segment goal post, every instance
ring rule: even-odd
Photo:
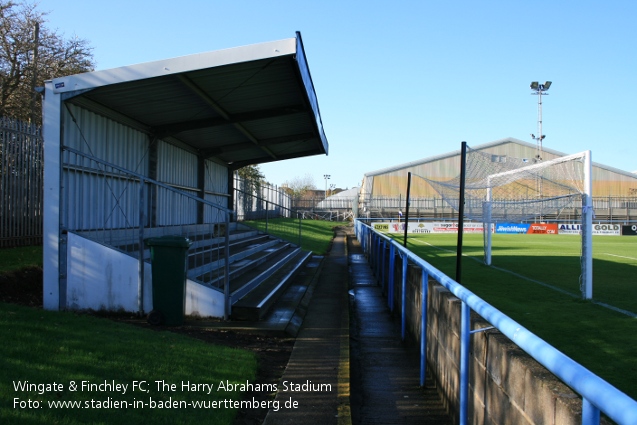
[[[493,232],[497,230],[496,224],[510,223],[514,227],[517,223],[556,221],[567,214],[579,222],[581,241],[581,272],[579,278],[579,288],[584,299],[592,299],[593,286],[592,261],[592,222],[593,218],[592,191],[592,155],[590,150],[549,160],[532,160],[511,157],[467,148],[466,159],[466,172],[464,179],[459,176],[443,181],[412,174],[423,179],[456,211],[460,211],[460,204],[464,207],[464,216],[471,220],[483,223],[484,235],[484,260],[487,265],[492,265]],[[459,201],[459,195],[461,183],[465,185],[465,196]]]
[[[581,231],[582,259],[581,291],[583,299],[592,299],[593,286],[592,277],[592,220],[593,216],[592,193],[592,169],[591,150],[583,152],[533,164],[528,166],[489,175],[486,179],[486,195],[483,204],[483,221],[485,236],[484,248],[485,252],[485,265],[492,265],[492,241],[493,209],[492,188],[510,183],[516,179],[515,175],[539,175],[542,171],[559,164],[563,164],[573,161],[583,161],[583,179],[580,191],[581,201],[581,220],[580,227]],[[548,198],[541,197],[536,200],[525,200],[517,203],[524,203],[545,202],[572,195],[565,195]],[[517,202],[505,200],[500,203],[512,205]],[[543,182],[541,176],[539,181]]]
[[[592,179],[592,166],[591,151],[587,150],[584,160],[584,174],[585,176],[582,215],[582,236],[583,274],[583,298],[587,300],[592,299],[593,293],[593,276],[592,271],[593,267],[592,260],[592,223],[593,217],[592,188],[593,184]]]

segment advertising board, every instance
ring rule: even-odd
[[[626,225],[622,226],[622,235],[625,236],[637,236],[637,225]]]
[[[619,236],[620,234],[621,226],[617,224],[593,224],[592,229],[592,235],[600,235]]]
[[[408,225],[407,233],[419,234],[426,233],[457,233],[458,229],[458,222],[410,222]],[[375,223],[371,226],[376,230],[389,233],[404,233],[405,229],[405,222],[393,222],[389,223]],[[464,233],[482,233],[484,228],[483,223],[464,223]]]
[[[528,234],[558,234],[558,225],[553,223],[534,223],[529,226]]]
[[[523,234],[528,233],[529,227],[530,229],[530,224],[508,223],[498,223],[495,229],[495,233],[508,234]]]
[[[559,234],[566,234],[579,235],[581,232],[581,224],[561,224],[558,226],[558,230]]]
[[[499,223],[492,228],[492,232],[502,234],[562,234],[581,235],[581,224],[577,223],[564,224],[546,223],[534,223],[530,224],[514,223]],[[457,234],[458,228],[458,222],[409,222],[407,233],[417,234],[430,233],[450,233]],[[593,224],[592,229],[592,235],[604,235],[611,236],[628,235],[637,236],[637,225],[601,224]],[[373,223],[372,226],[376,231],[391,233],[404,233],[405,229],[405,222],[382,222],[380,223]],[[484,230],[484,223],[464,223],[464,233],[482,233]]]

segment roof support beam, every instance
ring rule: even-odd
[[[180,132],[231,124],[239,124],[245,122],[301,113],[305,112],[306,108],[302,105],[293,105],[295,106],[243,113],[239,114],[227,115],[223,117],[208,118],[153,127],[153,133],[164,136],[167,135],[174,135]]]
[[[208,158],[225,153],[239,151],[254,146],[252,143],[245,143],[237,144],[235,143],[202,150],[198,153],[204,158]],[[298,142],[310,139],[315,136],[313,133],[304,133],[300,134],[292,135],[268,139],[261,140],[260,145],[265,148],[270,145],[282,143]],[[280,157],[275,158],[280,160]]]
[[[231,122],[231,118],[229,114],[199,87],[191,80],[186,76],[182,74],[178,74],[177,77],[181,82],[203,100],[220,115],[229,122]],[[239,123],[231,123],[236,128],[257,146],[274,159],[277,159],[276,155],[269,149],[260,145],[260,141]]]

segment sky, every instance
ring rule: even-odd
[[[464,140],[470,147],[510,137],[536,144],[529,134],[538,134],[538,99],[529,88],[531,81],[553,81],[547,96],[542,96],[543,147],[569,154],[591,149],[593,161],[625,171],[637,171],[637,2],[628,0],[539,0],[532,2],[504,0],[411,1],[341,0],[302,1],[264,0],[170,0],[112,0],[106,1],[38,0],[38,11],[47,12],[48,27],[66,36],[86,39],[92,47],[97,70],[295,37],[296,30],[301,33],[329,147],[329,154],[259,165],[268,182],[278,185],[298,179],[310,179],[319,190],[329,185],[344,189],[360,185],[365,173],[458,150]]]

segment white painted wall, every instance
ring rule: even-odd
[[[68,239],[67,272],[67,301],[66,308],[73,310],[93,309],[100,310],[138,312],[138,301],[139,263],[137,259],[75,234],[69,232]],[[186,305],[185,314],[206,317],[224,317],[224,304],[223,293],[187,279],[186,288]],[[152,266],[146,262],[144,272],[144,313],[152,311]]]
[[[134,312],[138,312],[138,297],[139,263],[137,259],[69,232],[68,237],[67,274],[67,308],[72,310],[81,309],[107,310],[114,311],[120,310]],[[146,264],[144,275],[144,310],[149,311],[152,306],[151,277],[151,270],[150,265]]]

